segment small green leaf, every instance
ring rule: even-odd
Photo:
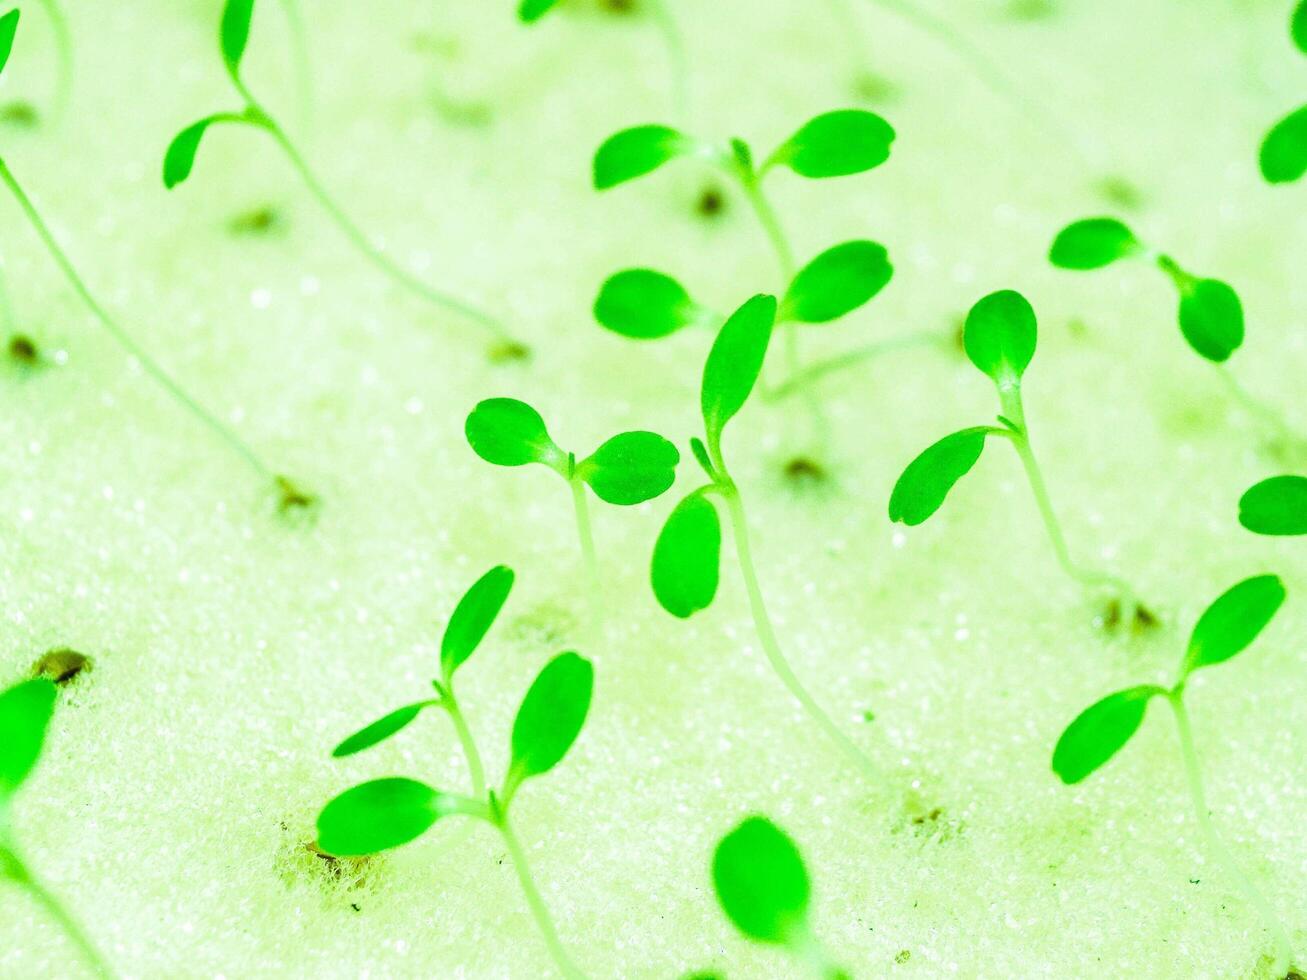
[[[330,801],[321,812],[317,820],[318,846],[329,854],[341,857],[367,855],[402,845],[419,837],[441,817],[460,811],[446,795],[421,782],[406,778],[395,777],[371,781],[351,788]]]
[[[675,129],[660,125],[645,125],[621,131],[608,138],[596,152],[593,162],[593,182],[596,190],[604,190],[652,172],[673,158],[693,151],[695,145],[691,139]]]
[[[973,364],[1001,387],[1018,382],[1034,355],[1037,339],[1037,324],[1034,310],[1021,294],[1010,289],[990,294],[977,302],[968,315],[964,328],[964,348]]]
[[[701,392],[701,405],[710,446],[716,445],[727,422],[743,407],[759,376],[766,353],[775,319],[777,305],[774,297],[760,294],[748,300],[728,318],[721,328],[705,363]]]
[[[872,169],[887,161],[896,133],[889,123],[876,114],[861,110],[839,110],[817,116],[805,124],[774,152],[764,168],[779,164],[788,166],[801,176],[815,179],[851,175]]]
[[[522,0],[518,9],[518,17],[524,23],[533,23],[557,5],[560,0]]]
[[[612,504],[625,506],[637,504],[655,498],[672,486],[680,456],[676,447],[663,437],[651,432],[635,431],[620,434],[608,440],[577,467],[576,475],[588,483],[600,499]]]
[[[920,525],[937,511],[956,482],[972,468],[981,456],[989,427],[973,427],[946,436],[928,448],[912,461],[899,478],[892,492],[889,504],[889,520],[912,526]]]
[[[554,442],[548,433],[543,418],[530,406],[518,400],[507,398],[494,398],[480,402],[466,420],[465,435],[472,449],[483,459],[495,465],[512,466],[541,463],[564,474],[567,467],[567,456]]]
[[[672,615],[684,619],[712,604],[719,583],[721,536],[720,518],[712,502],[700,491],[685,497],[670,514],[655,544],[651,566],[651,585],[659,604]]]
[[[1093,218],[1075,222],[1063,229],[1057,236],[1050,250],[1049,259],[1053,265],[1063,269],[1078,270],[1098,269],[1142,250],[1142,246],[1128,227],[1118,220],[1109,218]]]
[[[40,755],[49,723],[53,714],[56,697],[56,687],[49,679],[37,678],[16,684],[0,694],[0,803],[23,783],[34,767]]]
[[[228,70],[234,78],[239,76],[240,65],[248,40],[253,12],[254,0],[227,0],[222,16],[220,31],[220,42],[223,58]]]
[[[1292,13],[1290,28],[1290,35],[1293,42],[1298,49],[1307,55],[1307,0],[1300,0]]]
[[[1218,280],[1189,278],[1183,279],[1178,317],[1182,333],[1192,348],[1204,358],[1217,363],[1227,360],[1242,344],[1244,337],[1244,320],[1240,298],[1229,285]]]
[[[400,731],[416,718],[424,708],[432,704],[430,700],[404,706],[390,713],[348,737],[335,747],[332,753],[332,758],[342,758],[375,746]]]
[[[14,9],[0,17],[0,73],[4,70],[11,55],[20,16],[20,10]]]
[[[603,284],[594,305],[594,316],[601,325],[618,334],[637,339],[652,339],[664,337],[704,318],[705,313],[676,280],[657,271],[646,269],[629,269],[614,274]]]
[[[1292,112],[1275,124],[1265,137],[1259,151],[1259,164],[1262,175],[1267,182],[1274,184],[1290,183],[1299,180],[1307,171],[1307,104]]]
[[[786,945],[800,941],[808,931],[807,918],[810,895],[810,882],[800,854],[794,842],[774,824],[762,817],[750,817],[719,842],[713,858],[712,871],[717,896],[726,915],[743,934],[759,942]]]
[[[509,798],[522,780],[546,773],[562,760],[580,733],[589,709],[593,688],[593,668],[591,663],[574,652],[565,652],[552,659],[541,671],[527,692],[515,718],[511,739],[511,761],[505,796]]]
[[[1251,487],[1241,498],[1239,520],[1246,529],[1261,535],[1283,536],[1307,534],[1307,477],[1286,475],[1267,479]]]
[[[440,654],[442,674],[448,683],[456,669],[472,655],[499,614],[514,583],[514,572],[502,564],[491,569],[475,582],[460,599],[449,619],[442,637]]]
[[[182,130],[171,142],[166,152],[163,164],[163,181],[166,188],[171,189],[183,182],[190,176],[201,140],[208,128],[217,121],[219,117],[211,116],[200,120]]]
[[[1082,781],[1112,758],[1129,740],[1142,724],[1148,703],[1153,696],[1166,693],[1155,685],[1142,685],[1109,695],[1082,712],[1061,735],[1053,753],[1052,768],[1065,784],[1071,785]]]
[[[1268,574],[1247,579],[1230,588],[1210,605],[1195,625],[1182,666],[1182,673],[1187,676],[1196,669],[1225,662],[1248,647],[1276,614],[1286,597],[1285,587],[1277,576]]]
[[[875,242],[860,240],[842,243],[820,254],[797,273],[783,299],[778,316],[778,320],[810,323],[823,323],[837,319],[868,302],[890,281],[893,272],[886,249]]]

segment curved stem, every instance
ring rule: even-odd
[[[563,976],[571,980],[580,980],[585,976],[571,960],[559,937],[551,916],[545,903],[538,890],[524,851],[510,823],[506,813],[499,812],[495,822],[503,837],[516,872],[526,901],[552,957]]]
[[[447,683],[441,702],[451,720],[467,762],[473,797],[480,799],[486,796],[486,783],[483,764],[471,732],[451,687]]]
[[[276,481],[277,475],[252,448],[233,431],[191,397],[130,335],[99,303],[86,286],[30,200],[4,161],[0,158],[0,179],[12,193],[54,260],[84,304],[121,347],[138,361],[149,375],[191,414],[211,430],[247,462],[249,466],[266,479]]]
[[[312,128],[313,116],[313,102],[312,71],[306,31],[299,0],[281,0],[291,37],[298,93],[299,110],[302,125],[307,129]]]
[[[71,99],[73,68],[73,48],[71,35],[66,18],[57,0],[39,0],[50,22],[55,36],[58,55],[58,75],[53,114],[56,124],[61,121],[67,111]]]
[[[1167,698],[1173,710],[1190,795],[1200,829],[1206,839],[1209,850],[1226,875],[1257,911],[1271,935],[1275,950],[1272,976],[1277,980],[1286,976],[1293,965],[1293,950],[1287,934],[1270,904],[1240,867],[1216,831],[1207,805],[1198,757],[1187,710],[1184,704],[1182,686],[1167,693]]]
[[[651,0],[652,14],[663,37],[666,49],[674,114],[684,122],[688,122],[690,117],[689,75],[683,35],[665,0]]]
[[[807,366],[781,384],[762,393],[766,399],[778,401],[789,397],[830,375],[858,365],[893,351],[941,343],[946,338],[945,334],[923,331],[865,345]]]
[[[732,484],[719,486],[731,523],[739,563],[757,635],[768,662],[786,688],[863,778],[873,782],[878,775],[875,765],[835,723],[800,682],[781,650],[763,598],[751,552],[747,521],[738,489]]]
[[[599,611],[602,581],[597,560],[586,492],[586,485],[584,481],[572,475],[568,480],[573,500],[577,534],[591,594],[592,609],[597,615]]]
[[[68,937],[79,952],[92,973],[104,980],[111,980],[113,973],[79,923],[55,896],[35,877],[12,848],[3,845],[0,849],[0,863],[15,882],[25,888],[37,903]]]
[[[1293,431],[1282,413],[1251,394],[1237,379],[1226,363],[1214,364],[1215,370],[1221,378],[1231,398],[1247,413],[1257,419],[1270,431],[1274,433],[1274,438],[1286,448],[1301,448],[1307,445],[1301,437]]]

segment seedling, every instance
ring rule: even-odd
[[[1283,979],[1292,967],[1293,953],[1287,934],[1269,904],[1240,868],[1217,833],[1211,821],[1184,695],[1187,683],[1195,670],[1223,663],[1246,649],[1269,623],[1285,599],[1285,589],[1275,575],[1264,575],[1244,580],[1227,591],[1208,607],[1196,623],[1173,685],[1169,689],[1149,684],[1128,688],[1107,696],[1081,713],[1062,734],[1052,756],[1052,769],[1068,785],[1079,783],[1109,761],[1126,744],[1142,724],[1149,702],[1155,697],[1164,697],[1173,710],[1187,782],[1197,821],[1213,858],[1261,915],[1274,943],[1274,964],[1271,975]]]
[[[7,880],[24,890],[64,932],[96,976],[108,979],[113,974],[79,923],[34,874],[19,851],[10,817],[15,796],[36,766],[46,739],[56,700],[56,686],[50,679],[38,678],[21,682],[0,693],[0,880]]]
[[[724,427],[744,406],[758,379],[773,329],[778,305],[774,297],[759,294],[746,302],[724,322],[706,360],[701,389],[701,406],[705,429],[705,440],[691,439],[693,455],[708,475],[709,482],[690,493],[672,510],[656,542],[651,561],[651,587],[661,607],[682,620],[711,605],[717,590],[720,574],[721,524],[715,500],[725,507],[731,526],[739,565],[759,642],[773,671],[814,722],[864,778],[875,779],[875,766],[818,704],[797,677],[783,653],[768,614],[753,559],[742,497],[725,464],[721,443]]]
[[[467,761],[472,793],[443,792],[419,781],[398,776],[358,784],[331,800],[317,817],[318,845],[325,853],[341,858],[368,855],[406,844],[422,836],[439,818],[458,815],[484,820],[498,830],[504,840],[529,908],[562,975],[573,979],[582,975],[564,949],[545,903],[539,894],[523,848],[509,820],[510,805],[523,781],[548,772],[564,758],[579,734],[589,709],[593,685],[593,669],[589,661],[570,651],[556,656],[540,671],[520,706],[512,730],[510,764],[499,789],[487,789],[480,753],[453,691],[454,674],[476,650],[502,608],[513,583],[513,572],[501,565],[487,572],[461,599],[446,627],[440,650],[440,679],[432,682],[437,696],[401,707],[343,740],[332,753],[337,759],[368,749],[399,733],[429,707],[448,712]]]
[[[574,453],[564,451],[552,439],[540,414],[528,404],[508,397],[482,400],[465,421],[465,435],[476,455],[493,464],[512,468],[538,462],[557,473],[571,488],[577,534],[590,583],[592,600],[597,603],[601,585],[586,494],[586,484],[604,502],[621,506],[634,505],[658,497],[673,484],[680,455],[674,445],[655,433],[644,431],[625,432],[608,439],[588,457],[578,461]]]
[[[250,90],[241,75],[241,65],[249,38],[254,0],[226,0],[219,33],[220,50],[229,78],[244,104],[240,110],[215,112],[189,125],[174,138],[165,155],[162,174],[165,187],[172,190],[190,177],[201,142],[210,128],[221,123],[248,126],[267,134],[282,151],[310,193],[355,249],[399,287],[441,309],[466,318],[491,335],[496,343],[491,356],[499,357],[510,351],[514,357],[525,356],[526,348],[512,338],[499,320],[488,313],[450,294],[433,288],[406,270],[377,248],[328,191],[282,127]]]
[[[1282,416],[1246,391],[1224,365],[1243,343],[1245,334],[1244,314],[1239,296],[1230,285],[1221,280],[1197,276],[1184,269],[1170,256],[1145,245],[1128,226],[1115,218],[1099,217],[1077,221],[1067,226],[1056,236],[1049,253],[1050,262],[1056,267],[1077,271],[1097,270],[1121,260],[1139,258],[1153,263],[1170,279],[1178,294],[1178,323],[1183,337],[1194,351],[1215,366],[1233,397],[1242,407],[1272,429],[1281,443],[1287,446],[1300,443]]]
[[[1033,451],[1022,398],[1021,380],[1036,351],[1037,323],[1034,310],[1021,294],[1006,289],[986,296],[973,306],[965,322],[963,340],[969,360],[995,383],[1000,405],[999,425],[982,425],[963,429],[939,440],[914,459],[899,477],[889,500],[889,518],[913,527],[926,521],[941,507],[952,487],[977,463],[990,436],[1008,439],[1019,457],[1057,559],[1067,575],[1087,590],[1112,592],[1118,617],[1139,626],[1152,618],[1137,605],[1134,591],[1126,581],[1111,573],[1079,563],[1073,559],[1051,501],[1044,478]]]
[[[268,484],[276,486],[280,493],[280,506],[283,511],[299,508],[302,500],[311,498],[298,489],[293,496],[286,493],[286,488],[294,486],[293,482],[275,471],[235,432],[206,409],[136,342],[126,328],[110,315],[91,292],[5,161],[0,157],[0,180],[12,194],[54,261],[79,297],[94,317],[120,347],[139,362],[144,370],[184,409],[223,441]],[[2,72],[11,52],[20,13],[15,8],[0,18],[0,72]]]
[[[1239,503],[1239,520],[1243,527],[1257,534],[1272,536],[1291,536],[1307,534],[1307,476],[1283,475],[1261,481],[1245,492]]]
[[[1262,142],[1259,153],[1259,166],[1263,177],[1268,183],[1277,184],[1296,182],[1307,172],[1307,105],[1303,105],[1290,113],[1274,125]],[[1307,0],[1300,0],[1291,16],[1289,33],[1294,44],[1300,52],[1307,54]]]
[[[809,919],[811,885],[801,854],[792,839],[768,819],[755,815],[745,820],[718,843],[712,863],[712,874],[717,897],[726,916],[750,940],[784,949],[816,977],[826,980],[847,980],[848,974],[833,963],[814,934]]]

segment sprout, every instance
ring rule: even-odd
[[[553,921],[537,889],[523,849],[509,820],[509,807],[523,781],[549,772],[562,761],[579,735],[587,716],[593,688],[593,667],[573,651],[557,655],[540,671],[520,706],[512,729],[509,767],[498,790],[487,788],[481,756],[454,691],[454,675],[478,648],[504,606],[515,579],[512,570],[499,565],[483,575],[460,600],[449,619],[440,646],[440,678],[431,682],[438,696],[402,706],[343,740],[332,753],[336,759],[368,749],[406,729],[427,707],[448,713],[465,756],[471,786],[469,794],[443,791],[408,777],[379,778],[350,788],[328,802],[317,819],[318,845],[326,854],[341,857],[369,855],[415,841],[443,817],[462,816],[483,820],[498,830],[508,850],[528,904],[554,960],[565,977],[580,977],[558,936]]]
[[[690,493],[673,509],[654,546],[650,574],[652,591],[661,606],[672,615],[684,619],[711,605],[719,582],[721,526],[717,502],[725,508],[732,530],[736,553],[758,639],[769,664],[789,693],[864,778],[873,779],[876,767],[827,714],[798,679],[782,651],[765,605],[753,560],[742,496],[726,465],[720,441],[727,423],[743,408],[757,382],[774,325],[778,302],[772,296],[754,295],[725,321],[705,362],[700,398],[706,438],[690,440],[693,454],[710,480]]]
[[[1069,577],[1088,590],[1111,590],[1121,619],[1141,625],[1153,618],[1135,602],[1135,593],[1126,581],[1110,573],[1077,563],[1071,555],[1032,447],[1022,399],[1022,378],[1035,353],[1038,326],[1033,308],[1021,294],[1008,290],[987,295],[974,305],[965,322],[963,337],[964,350],[974,365],[994,382],[1000,403],[999,425],[970,427],[951,434],[930,446],[910,463],[896,482],[889,501],[889,520],[915,526],[930,518],[940,507],[955,484],[977,464],[989,436],[1009,439],[1020,459],[1058,561]]]
[[[278,145],[311,194],[356,250],[400,288],[441,309],[468,319],[493,336],[497,347],[525,352],[525,348],[510,335],[500,320],[457,297],[433,288],[399,265],[373,244],[362,230],[329,193],[279,123],[255,97],[242,77],[241,66],[249,38],[254,0],[227,0],[222,13],[219,37],[221,55],[232,84],[244,104],[240,110],[215,112],[198,120],[180,131],[166,150],[162,170],[163,183],[168,190],[177,187],[191,176],[200,145],[210,129],[217,125],[244,125],[263,131]]]
[[[1155,697],[1164,697],[1173,709],[1188,786],[1197,822],[1206,839],[1212,857],[1221,865],[1231,884],[1238,886],[1262,917],[1274,943],[1273,977],[1285,977],[1292,965],[1293,954],[1289,939],[1273,909],[1235,862],[1211,823],[1197,753],[1184,696],[1188,681],[1195,671],[1223,663],[1248,648],[1274,617],[1286,597],[1283,585],[1275,575],[1263,575],[1243,580],[1216,599],[1199,618],[1180,663],[1174,683],[1169,689],[1153,685],[1142,685],[1115,692],[1087,708],[1062,732],[1052,755],[1052,769],[1068,785],[1081,782],[1111,760],[1129,741],[1143,722],[1149,702]]]
[[[303,508],[302,500],[312,500],[301,493],[291,496],[284,489],[293,485],[287,478],[279,474],[236,433],[189,394],[132,336],[126,328],[108,313],[93,294],[4,160],[0,157],[0,179],[14,197],[31,225],[72,288],[95,318],[121,348],[140,363],[146,372],[185,410],[234,450],[265,482],[279,489],[280,508],[283,512]],[[0,73],[4,68],[11,52],[20,12],[13,10],[0,17]]]
[[[1239,521],[1247,529],[1258,534],[1276,536],[1307,535],[1307,477],[1286,475],[1267,479],[1255,485],[1245,492],[1239,503]]]
[[[55,684],[47,678],[37,678],[18,683],[0,693],[0,877],[25,890],[47,915],[61,927],[96,977],[109,978],[112,972],[78,922],[33,873],[18,849],[12,824],[8,817],[17,794],[36,766],[45,743],[57,696]]]
[[[628,507],[658,497],[673,484],[680,454],[670,442],[655,433],[640,431],[624,432],[606,441],[588,457],[578,461],[573,453],[566,452],[553,441],[540,414],[528,404],[508,397],[482,400],[465,421],[465,434],[470,446],[482,459],[499,466],[513,467],[536,463],[547,466],[567,482],[572,491],[578,539],[591,583],[591,599],[597,602],[601,587],[585,490],[586,484],[604,502]]]
[[[1262,176],[1270,184],[1294,183],[1307,173],[1307,104],[1291,112],[1276,123],[1264,138],[1259,151],[1259,165]],[[1291,39],[1300,52],[1307,54],[1307,0],[1300,0],[1292,13],[1289,29]]]

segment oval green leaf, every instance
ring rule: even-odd
[[[472,655],[499,614],[514,583],[514,572],[502,564],[491,569],[475,582],[461,598],[450,617],[442,636],[440,653],[442,674],[448,683],[456,669]]]
[[[593,162],[593,182],[596,190],[603,190],[650,173],[675,157],[688,153],[693,149],[693,141],[677,130],[661,125],[645,125],[621,131],[608,138],[596,152]]]
[[[971,309],[965,322],[963,339],[966,352],[973,364],[1000,386],[1017,383],[1033,357],[1037,341],[1037,323],[1034,310],[1024,296],[1012,290],[1002,290],[984,297]]]
[[[483,459],[495,465],[517,466],[538,462],[563,473],[567,465],[567,456],[554,442],[548,433],[543,418],[532,407],[521,401],[509,398],[496,398],[481,401],[465,421],[465,434],[471,448]]]
[[[896,483],[889,502],[889,516],[891,521],[913,526],[921,524],[938,510],[957,481],[973,467],[982,454],[989,427],[973,427],[946,436],[925,450],[909,464]]]
[[[238,77],[240,65],[248,40],[253,12],[254,0],[227,0],[222,16],[220,30],[220,44],[225,65],[233,77]]]
[[[1198,279],[1190,277],[1182,281],[1178,318],[1181,332],[1192,348],[1203,357],[1216,363],[1225,362],[1241,345],[1244,338],[1244,319],[1240,298],[1228,284],[1214,279]]]
[[[748,300],[728,318],[721,328],[705,363],[701,392],[701,405],[710,447],[717,443],[726,424],[743,406],[757,381],[764,361],[775,319],[777,304],[773,296],[759,294]]]
[[[1239,521],[1247,529],[1258,534],[1276,536],[1307,535],[1307,477],[1286,475],[1264,480],[1247,490],[1240,500]]]
[[[1307,171],[1307,105],[1304,105],[1280,120],[1268,133],[1262,143],[1259,153],[1259,165],[1263,178],[1271,184],[1291,183],[1300,179]]]
[[[0,694],[0,803],[26,780],[39,758],[54,709],[57,690],[53,682],[44,678],[37,678],[16,684]]]
[[[395,777],[367,782],[351,788],[330,801],[320,813],[317,822],[318,846],[329,854],[342,857],[372,854],[408,843],[420,836],[441,817],[456,811],[444,794],[417,780]]]
[[[719,842],[713,858],[712,873],[718,899],[726,915],[744,935],[761,942],[786,945],[802,938],[808,932],[807,917],[810,898],[810,882],[800,854],[794,842],[774,824],[762,817],[750,817]]]
[[[13,9],[4,14],[0,19],[0,73],[4,70],[11,55],[21,12],[17,9]]]
[[[654,547],[651,566],[651,585],[657,601],[666,611],[679,618],[684,619],[709,606],[713,600],[719,583],[721,536],[720,518],[714,505],[702,492],[696,492],[683,499],[672,511],[662,529]]]
[[[432,702],[424,701],[405,706],[390,713],[343,740],[332,752],[332,758],[342,758],[370,748],[394,735],[414,720],[425,707],[429,706]]]
[[[886,249],[878,243],[862,240],[844,242],[820,254],[799,271],[789,286],[777,315],[779,320],[809,323],[825,323],[841,317],[868,302],[890,281],[893,271]]]
[[[510,797],[521,780],[546,773],[562,760],[580,733],[589,709],[593,688],[593,668],[591,663],[574,652],[565,652],[552,659],[541,671],[527,692],[515,718],[511,738],[511,759],[506,795]]]
[[[602,286],[593,308],[595,318],[604,327],[623,336],[638,339],[655,339],[669,335],[702,318],[703,312],[675,279],[654,270],[644,269],[629,269],[613,274]]]
[[[1285,600],[1286,594],[1283,584],[1277,576],[1267,574],[1246,579],[1225,592],[1208,607],[1194,627],[1182,666],[1182,673],[1187,677],[1193,670],[1227,661],[1248,647],[1271,620]]]
[[[588,483],[598,497],[611,504],[629,506],[655,498],[671,487],[675,480],[675,471],[680,459],[680,453],[673,444],[658,434],[642,431],[634,431],[617,435],[606,441],[588,458],[577,466],[576,475]]]
[[[887,160],[896,134],[892,126],[880,116],[864,110],[838,110],[817,116],[806,123],[772,154],[764,169],[776,164],[786,165],[801,176],[815,179],[851,175],[875,168]]]
[[[1296,6],[1291,17],[1290,34],[1292,41],[1299,50],[1307,55],[1307,0],[1301,0]]]
[[[1110,218],[1093,218],[1074,222],[1059,232],[1050,250],[1049,260],[1056,267],[1072,270],[1089,270],[1101,268],[1140,251],[1142,246],[1130,229],[1120,221]]]
[[[167,189],[171,189],[185,181],[191,174],[200,143],[207,129],[220,119],[216,116],[211,116],[200,120],[185,128],[175,136],[166,151],[163,163],[163,183]]]
[[[1069,785],[1082,781],[1112,758],[1129,740],[1143,723],[1148,702],[1153,696],[1166,693],[1155,685],[1142,685],[1109,695],[1082,712],[1061,735],[1053,753],[1052,768],[1062,781]]]
[[[522,0],[518,9],[518,18],[524,23],[533,23],[557,5],[560,0]]]

